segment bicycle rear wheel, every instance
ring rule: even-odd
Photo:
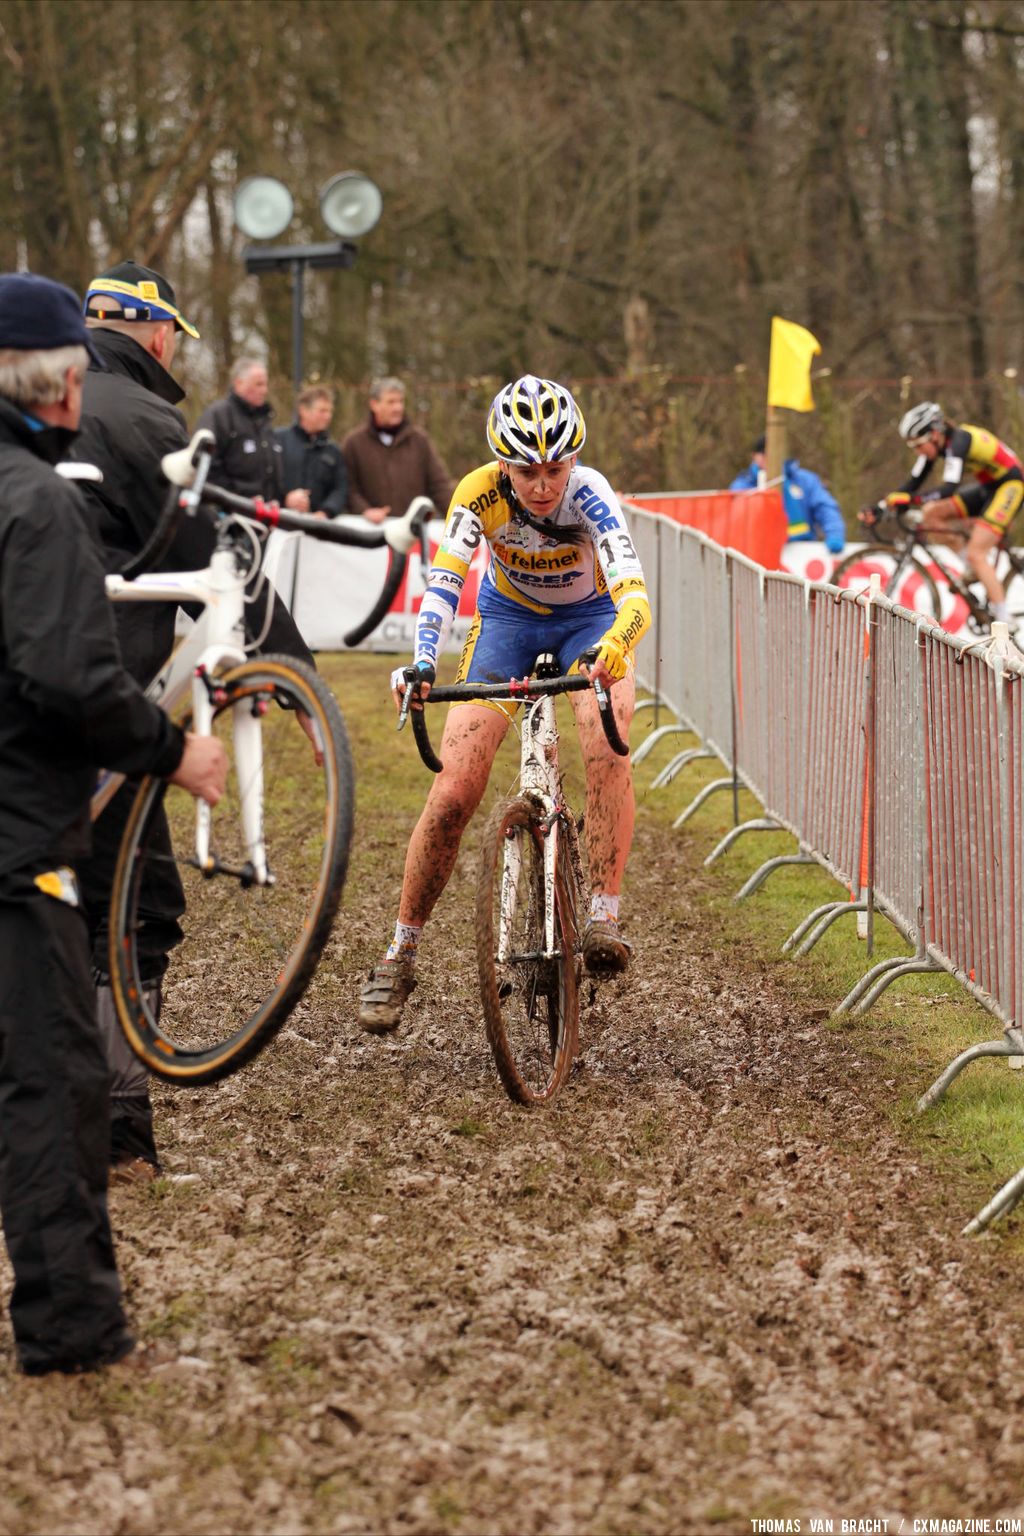
[[[156,1076],[183,1085],[207,1084],[229,1075],[254,1057],[282,1025],[310,981],[338,908],[346,871],[353,815],[353,770],[344,724],[335,696],[313,670],[285,656],[247,660],[218,679],[213,732],[223,741],[230,761],[226,792],[210,815],[210,870],[200,870],[196,856],[196,801],[184,790],[154,778],[143,780],[128,819],[113,881],[110,929],[111,986],[119,1021],[134,1052]],[[251,732],[245,772],[256,789],[248,794],[249,838],[244,831],[239,737]],[[253,829],[261,820],[269,878],[262,884],[250,858]],[[311,717],[323,747],[323,765],[317,767],[311,743],[296,718],[297,709]],[[169,916],[177,909],[180,940],[168,932]],[[253,752],[252,721],[258,722],[258,746]],[[257,784],[262,753],[262,796]]]
[[[478,969],[487,1036],[503,1086],[515,1102],[529,1106],[546,1102],[554,1096],[570,1072],[578,1036],[578,923],[567,827],[558,819],[546,834],[532,803],[523,796],[502,802],[492,813],[484,834],[476,901],[476,936]],[[554,954],[544,954],[544,848],[546,836],[557,838],[554,896]]]
[[[830,578],[831,584],[841,587],[867,587],[872,574],[877,572],[881,577],[883,591],[907,607],[936,618],[942,618],[942,603],[936,583],[927,567],[916,557],[903,558],[903,549],[893,545],[877,544],[853,552],[837,562]]]

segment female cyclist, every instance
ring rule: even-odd
[[[604,476],[577,462],[586,434],[584,418],[568,389],[552,381],[527,375],[507,385],[496,396],[487,418],[487,442],[496,459],[468,474],[456,488],[419,616],[412,669],[424,695],[429,689],[462,595],[466,572],[482,538],[490,558],[458,669],[457,681],[501,681],[529,675],[540,652],[551,651],[561,672],[569,672],[583,652],[597,646],[596,660],[579,669],[611,689],[619,732],[626,737],[636,697],[631,652],[651,622],[643,573],[618,501]],[[483,796],[493,759],[507,729],[514,705],[467,702],[452,705],[441,742],[442,764],[409,844],[395,935],[383,962],[375,968],[361,990],[359,1021],[368,1032],[383,1033],[395,1028],[415,981],[415,961],[421,932],[452,872],[463,831]],[[582,947],[587,968],[598,975],[626,969],[631,948],[618,931],[619,894],[632,837],[634,802],[629,759],[615,756],[604,737],[593,692],[572,695],[587,777],[586,813],[587,842],[593,893]],[[392,677],[393,694],[400,706],[408,679],[401,668]]]

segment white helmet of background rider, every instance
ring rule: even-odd
[[[586,428],[582,413],[568,390],[560,383],[530,375],[526,375],[506,385],[495,397],[488,415],[486,433],[489,448],[501,462],[519,465],[527,465],[562,460],[578,452],[585,442]]]
[[[900,421],[898,429],[902,439],[911,446],[926,438],[933,431],[943,428],[945,424],[945,417],[941,406],[934,402],[925,401],[907,411]]]

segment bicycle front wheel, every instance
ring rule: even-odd
[[[879,544],[855,551],[838,561],[829,579],[831,584],[841,587],[867,588],[872,574],[880,574],[883,592],[906,607],[938,619],[942,614],[942,603],[936,583],[926,566],[915,556],[905,557],[902,549],[896,546]]]
[[[229,762],[227,789],[210,816],[209,858],[201,869],[197,855],[197,803],[188,792],[153,777],[142,782],[126,825],[112,889],[109,955],[113,996],[121,1026],[135,1054],[161,1079],[194,1086],[222,1079],[252,1059],[283,1024],[311,979],[340,902],[352,830],[353,769],[342,715],[332,692],[311,668],[283,656],[249,659],[217,679],[213,732],[225,745]],[[313,723],[323,755],[322,766],[297,715],[301,710]]]
[[[578,1035],[578,923],[567,829],[560,819],[545,830],[531,801],[523,796],[501,802],[491,815],[484,834],[476,901],[476,936],[478,969],[487,1036],[503,1086],[515,1102],[532,1106],[551,1100],[570,1073]],[[544,846],[549,836],[557,839],[554,891],[554,945],[550,954],[545,945]]]

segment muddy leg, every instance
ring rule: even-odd
[[[594,891],[619,895],[632,839],[635,809],[630,759],[613,754],[604,736],[595,699],[591,692],[571,696],[577,719],[587,779],[586,812],[586,835],[591,884]],[[611,696],[620,733],[626,739],[635,703],[635,681],[631,670],[624,679],[614,685]]]
[[[507,730],[509,722],[503,713],[483,706],[468,704],[454,706],[449,714],[441,744],[442,772],[434,779],[427,801],[412,835],[407,852],[398,920],[404,924],[424,925],[453,871],[463,832],[483,796],[494,756]]]

